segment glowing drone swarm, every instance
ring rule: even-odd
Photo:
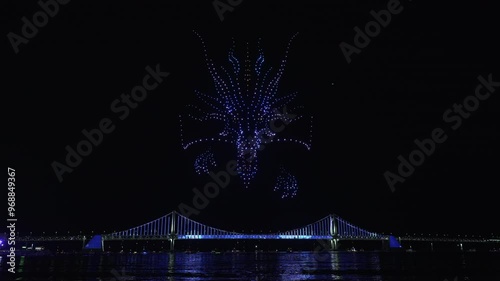
[[[210,170],[216,166],[216,162],[215,161],[213,152],[209,150],[208,150],[201,154],[195,159],[194,166],[196,173],[200,175],[204,173],[207,174]]]
[[[256,175],[258,162],[257,154],[263,143],[278,142],[290,142],[302,144],[309,150],[311,144],[290,138],[282,139],[275,138],[276,132],[272,130],[271,124],[278,120],[284,121],[288,124],[303,117],[298,115],[293,118],[284,119],[284,114],[280,113],[296,96],[296,92],[282,97],[278,97],[278,87],[284,71],[291,43],[297,34],[293,35],[286,47],[285,54],[277,70],[273,72],[272,66],[266,69],[264,66],[265,58],[259,42],[256,59],[251,59],[248,42],[243,62],[235,56],[235,40],[228,53],[229,68],[217,65],[208,55],[204,40],[195,32],[202,44],[206,65],[215,87],[215,93],[211,95],[195,91],[198,98],[205,104],[207,109],[203,109],[197,106],[190,106],[193,112],[188,114],[180,115],[181,129],[181,142],[184,150],[194,144],[208,142],[221,142],[228,143],[234,146],[236,151],[237,170],[246,187]],[[183,119],[187,117],[202,123],[214,120],[222,122],[224,126],[221,132],[216,136],[201,138],[190,141],[185,141],[183,135]]]
[[[290,197],[291,198],[295,197],[298,190],[298,182],[295,176],[294,176],[283,168],[282,166],[280,170],[280,174],[277,178],[276,183],[274,189],[274,191],[281,191],[281,197],[282,199]]]

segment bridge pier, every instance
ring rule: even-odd
[[[330,241],[331,246],[331,250],[335,250],[334,251],[338,250],[339,242],[338,244],[338,239],[332,238]]]
[[[173,238],[171,238],[169,239],[170,243],[170,251],[173,252],[174,252],[175,248],[174,245],[175,247],[175,239]]]
[[[389,240],[382,239],[381,242],[381,250],[384,251],[388,251],[389,249]]]
[[[177,219],[177,215],[176,211],[173,211],[172,214],[172,219],[170,227],[170,239],[169,237],[170,245],[170,252],[174,252],[175,248],[175,241],[177,237],[177,222],[176,224]]]
[[[339,230],[338,225],[338,220],[336,215],[335,214],[331,214],[329,217],[329,221],[330,229],[329,231],[331,236],[332,237],[330,241],[331,245],[331,249],[335,251],[338,250],[339,244],[338,234]]]
[[[86,236],[83,236],[82,243],[82,250],[86,249],[85,248],[86,242],[85,244],[86,240]]]

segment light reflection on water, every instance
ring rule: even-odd
[[[435,280],[441,281],[445,279],[453,280],[453,276],[461,276],[464,281],[470,276],[487,274],[496,280],[500,275],[500,256],[478,255],[474,258],[457,253],[451,253],[438,255],[409,253],[349,252],[325,252],[320,254],[311,252],[249,253],[225,253],[217,254],[201,252],[190,254],[186,253],[130,254],[84,254],[26,257],[22,258],[23,263],[17,266],[16,280],[127,281],[133,280],[156,281],[160,280],[177,281],[202,281],[215,280],[220,281],[231,280],[238,281],[243,280],[262,281],[266,280],[281,281],[320,280],[364,280],[368,281]],[[495,263],[494,271],[487,273],[481,266],[475,269],[474,264],[481,265],[485,263]],[[4,260],[0,267],[1,273],[6,272],[7,266]]]

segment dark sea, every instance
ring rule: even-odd
[[[104,253],[90,254],[56,254],[48,256],[17,256],[16,274],[7,271],[6,255],[2,255],[0,280],[18,280],[119,281],[137,280],[152,281],[167,280],[171,281],[246,280],[281,280],[285,281],[306,280],[382,280],[393,281],[416,280],[436,281],[469,280],[500,280],[500,252],[469,252],[459,253],[404,252],[400,253],[388,252],[330,252],[320,254],[308,251],[302,252],[278,252],[274,253],[232,252],[163,253],[111,254]]]

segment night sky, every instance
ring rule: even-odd
[[[200,104],[195,95],[195,89],[213,95],[214,87],[205,63],[202,45],[192,30],[204,37],[209,55],[219,64],[227,66],[227,54],[233,37],[240,52],[247,41],[252,49],[260,37],[268,66],[278,67],[290,37],[299,32],[291,45],[286,68],[280,84],[280,95],[298,91],[294,105],[303,105],[306,115],[314,117],[312,150],[294,144],[269,144],[259,154],[259,173],[247,189],[236,176],[194,219],[221,229],[243,231],[275,231],[298,227],[334,213],[369,231],[385,233],[445,233],[478,234],[500,233],[497,216],[498,162],[500,87],[458,124],[453,111],[449,116],[453,121],[445,122],[443,114],[475,93],[479,76],[500,82],[497,11],[486,4],[459,2],[442,6],[418,1],[400,1],[400,10],[360,52],[351,54],[349,64],[339,46],[342,42],[354,46],[355,26],[364,31],[366,23],[374,20],[369,11],[385,9],[390,1],[370,1],[369,5],[354,1],[337,1],[326,6],[320,2],[260,1],[244,0],[220,20],[211,1],[120,1],[101,3],[75,0],[60,6],[58,11],[16,54],[8,36],[9,31],[22,36],[23,16],[32,21],[33,14],[42,8],[34,1],[3,1],[1,5],[3,41],[3,108],[5,113],[2,142],[4,166],[16,168],[16,211],[19,231],[106,232],[131,228],[176,210],[181,202],[192,206],[193,188],[201,188],[212,179],[207,175],[198,176],[192,167],[196,156],[208,147],[204,145],[181,149],[179,118],[189,104]],[[109,118],[114,127],[81,163],[59,181],[51,165],[55,161],[65,164],[66,145],[74,148],[85,137],[81,131],[96,129],[103,118]],[[431,138],[435,128],[442,128],[447,137],[404,182],[397,182],[393,193],[383,175],[387,171],[398,174],[399,154],[406,158],[417,147],[413,140]],[[122,120],[111,108],[113,102],[142,82],[147,66],[154,68],[159,64],[160,71],[171,73]],[[280,165],[284,165],[299,181],[299,189],[294,199],[282,199],[273,189]],[[218,172],[235,156],[234,146],[213,144]],[[197,133],[216,134],[220,126],[199,127]],[[289,126],[282,134],[301,135],[304,128]],[[8,197],[5,188],[1,198]]]

